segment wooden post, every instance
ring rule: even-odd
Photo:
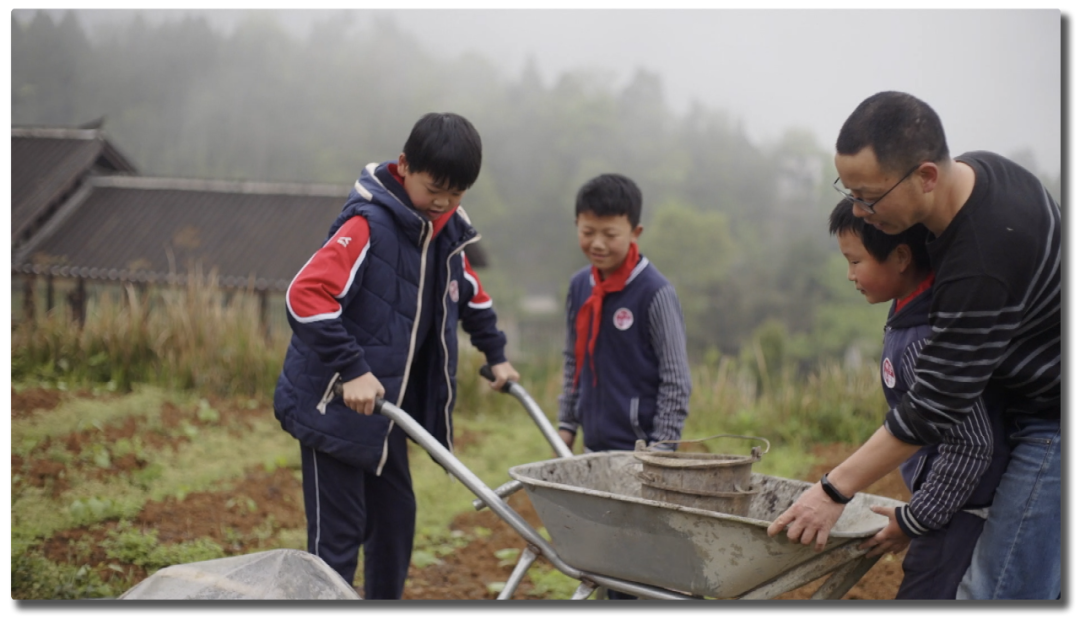
[[[136,281],[133,284],[141,309],[141,314],[139,317],[140,322],[145,322],[150,312],[150,301],[147,283],[142,281]]]
[[[46,276],[46,311],[47,313],[52,311],[54,307],[54,275],[50,272]]]
[[[35,291],[36,276],[33,272],[24,274],[23,285],[23,311],[24,319],[32,323],[36,320]]]
[[[270,342],[271,336],[271,326],[268,319],[268,290],[264,288],[257,291],[259,302],[259,320],[263,330],[265,339]]]
[[[73,317],[81,329],[84,325],[86,316],[86,302],[85,279],[79,276],[76,280],[76,286],[74,290],[68,293],[68,301],[71,308]]]

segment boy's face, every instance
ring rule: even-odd
[[[430,220],[434,221],[448,212],[455,210],[460,204],[466,191],[452,188],[445,184],[436,184],[429,173],[411,171],[403,154],[399,156],[398,172],[404,179],[404,188],[414,207]]]
[[[627,215],[609,216],[599,216],[587,210],[576,217],[579,245],[591,264],[596,267],[605,279],[621,266],[629,251],[631,243],[636,242],[643,229],[640,224],[636,227],[632,227]]]
[[[901,298],[906,295],[911,287],[909,261],[904,260],[900,250],[903,245],[893,250],[884,262],[880,262],[866,250],[858,234],[852,231],[845,231],[837,234],[838,246],[848,262],[848,280],[854,282],[857,290],[862,293],[868,302],[874,304]]]

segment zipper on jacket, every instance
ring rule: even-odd
[[[423,310],[423,294],[425,281],[427,254],[429,246],[432,240],[433,224],[425,219],[424,226],[424,235],[422,245],[416,311],[410,337],[409,349],[404,370],[403,378],[396,405],[400,407],[403,401],[404,394],[407,387],[411,371],[411,366],[415,352],[415,348],[420,317]]]
[[[443,348],[444,358],[444,375],[448,391],[448,397],[444,409],[444,417],[447,429],[447,442],[449,450],[453,454],[453,445],[451,427],[451,403],[453,399],[453,389],[452,382],[449,372],[449,354],[448,345],[446,340],[447,302],[450,278],[452,271],[451,262],[455,256],[463,252],[466,246],[480,240],[480,233],[476,235],[451,252],[447,259],[446,265],[447,269],[447,286],[443,294],[442,301],[443,307],[442,324],[440,329],[439,338]],[[461,286],[459,281],[459,295]]]
[[[639,419],[639,408],[640,398],[634,398],[630,399],[630,419],[632,427],[638,439],[648,441],[648,437],[640,426]]]
[[[399,408],[401,406],[410,376],[420,317],[423,310],[423,294],[425,282],[426,265],[428,249],[433,237],[433,223],[425,218],[423,225],[423,237],[417,298],[417,307],[409,343],[409,350],[406,361],[403,377],[396,404]],[[389,434],[395,424],[391,421],[384,439],[382,454],[375,475],[380,475],[387,459]]]
[[[340,376],[340,373],[335,372],[328,385],[320,401],[316,407],[319,413],[325,415],[326,413],[326,406],[334,397],[333,389]]]

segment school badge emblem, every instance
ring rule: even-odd
[[[896,387],[896,378],[894,368],[889,358],[885,358],[882,364],[882,375],[885,385],[890,388]]]
[[[451,280],[449,283],[448,290],[451,301],[455,303],[459,302],[459,288],[457,280]]]
[[[632,326],[634,319],[632,312],[626,308],[620,308],[615,313],[613,318],[614,326],[620,330],[626,330]]]

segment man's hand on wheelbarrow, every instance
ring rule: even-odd
[[[886,553],[897,553],[902,551],[907,547],[911,540],[898,525],[896,517],[896,509],[879,506],[870,506],[871,511],[889,518],[888,524],[874,536],[860,545],[860,549],[870,549],[866,556],[874,557]]]
[[[375,399],[385,396],[385,390],[381,383],[372,373],[369,372],[342,384],[342,397],[345,404],[350,408],[365,415],[372,415],[374,411]]]
[[[832,500],[825,492],[819,482],[813,485],[802,494],[795,503],[784,512],[767,528],[768,536],[774,536],[788,526],[787,537],[792,541],[807,545],[816,541],[815,550],[822,551],[826,544],[830,531],[840,517],[845,506]]]
[[[494,377],[494,381],[489,383],[496,391],[500,390],[507,381],[519,382],[521,378],[519,374],[508,361],[489,366]]]

